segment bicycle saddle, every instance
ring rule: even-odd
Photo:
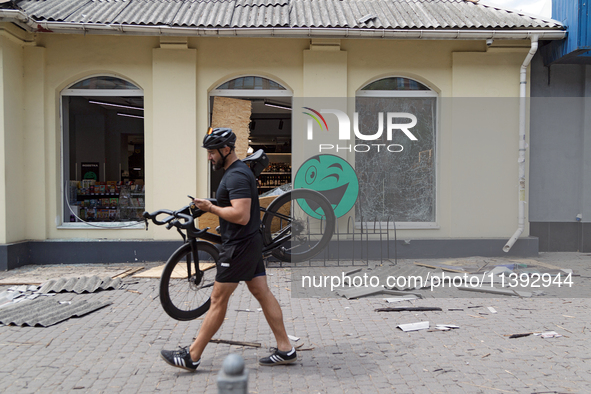
[[[269,163],[269,159],[264,150],[259,149],[255,153],[241,160],[248,165],[254,173],[255,177],[258,177],[263,170],[267,167]]]

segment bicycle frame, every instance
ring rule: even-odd
[[[222,240],[221,235],[208,232],[209,228],[201,229],[197,228],[194,223],[194,219],[200,217],[204,212],[191,205],[174,212],[166,210],[157,211],[152,214],[144,212],[145,223],[147,227],[149,218],[157,225],[162,225],[166,224],[168,229],[176,227],[184,242],[191,244],[191,248],[194,256],[198,256],[197,240],[201,239],[214,244],[221,244]],[[269,244],[263,246],[262,253],[265,255],[280,247],[290,239],[290,232],[291,224],[284,227],[279,235]],[[279,213],[270,213],[282,220],[290,221],[290,217]],[[155,219],[159,214],[169,214],[169,217],[162,222]],[[260,207],[260,211],[264,214],[268,212],[266,208]],[[181,223],[178,219],[184,219],[186,223]],[[186,234],[181,231],[186,230]]]

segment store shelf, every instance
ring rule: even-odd
[[[264,171],[259,175],[258,179],[260,186],[258,186],[259,194],[260,194],[269,190],[274,189],[291,182],[291,153],[287,152],[280,152],[274,153],[272,152],[267,154],[270,159],[270,162],[266,172]]]
[[[119,198],[119,193],[101,193],[95,194],[97,193],[93,194],[78,194],[77,196],[77,200],[80,201],[88,199],[112,198]]]

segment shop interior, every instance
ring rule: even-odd
[[[74,222],[79,221],[96,222],[131,221],[140,219],[145,206],[144,198],[145,192],[143,97],[83,96],[63,96],[64,128],[64,147],[65,179],[69,180],[67,199],[64,209],[64,222]]]
[[[143,97],[101,96],[63,96],[64,132],[64,179],[69,180],[66,186],[63,222],[114,222],[139,220],[145,207],[145,190]],[[291,182],[291,97],[245,98],[238,99],[250,101],[251,112],[248,122],[248,154],[262,148],[269,156],[270,164],[258,178],[259,194],[263,194],[277,187]],[[223,172],[210,170],[211,189],[213,198]],[[213,114],[214,109],[212,96],[210,109]]]
[[[251,109],[250,122],[248,126],[248,154],[255,152],[259,149],[263,149],[269,158],[270,164],[258,178],[258,190],[260,195],[280,186],[291,182],[291,159],[292,147],[291,142],[292,130],[291,113],[292,97],[283,97],[251,98],[239,97],[240,100],[247,100],[251,102]],[[223,175],[223,171],[214,171],[210,169],[210,183],[211,197],[215,197],[215,192]],[[210,106],[212,118],[215,110],[214,99],[211,97]]]

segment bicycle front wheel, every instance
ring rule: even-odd
[[[200,270],[196,270],[195,261],[190,244],[186,243],[174,252],[169,259],[164,268],[160,281],[160,299],[162,307],[169,316],[177,320],[183,321],[192,320],[202,315],[210,308],[210,297],[216,273],[215,265],[219,254],[215,246],[207,242],[198,241],[197,246]]]
[[[321,193],[308,189],[296,189],[277,197],[269,206],[262,218],[263,230],[263,237],[265,245],[278,244],[272,252],[273,256],[283,261],[290,262],[298,262],[311,258],[319,253],[328,243],[332,237],[334,231],[336,219],[331,204]]]

